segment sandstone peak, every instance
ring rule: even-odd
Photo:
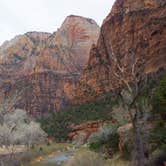
[[[97,26],[99,25],[95,22],[96,21],[90,18],[85,17],[76,15],[70,15],[68,16],[67,16],[64,22],[71,21],[73,21],[73,19],[76,21],[80,20],[85,21],[87,21],[92,24],[96,24]]]
[[[57,69],[60,70],[64,72],[68,71],[73,72],[81,72],[81,71],[84,67],[88,61],[89,53],[92,43],[96,43],[99,33],[100,28],[99,27],[96,22],[91,19],[90,19],[80,16],[69,15],[64,21],[61,26],[57,31],[57,32],[50,36],[47,45],[51,48],[57,48],[55,53],[55,49],[52,52],[52,54],[56,55],[58,51],[59,47],[63,52],[64,56],[59,60],[65,64],[65,67],[62,67],[62,65],[57,65],[61,68]],[[48,49],[46,49],[45,52],[48,52]]]

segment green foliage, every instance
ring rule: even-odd
[[[129,123],[130,117],[129,116],[129,112],[125,109],[124,105],[120,104],[118,105],[113,107],[113,110],[111,114],[113,119],[115,119],[116,120],[118,125],[120,126],[124,126],[122,125]]]
[[[161,80],[159,86],[157,87],[155,91],[151,102],[153,107],[154,119],[155,119],[154,124],[155,127],[154,128],[150,134],[150,137],[149,142],[151,146],[151,151],[155,151],[156,149],[163,150],[165,153],[166,151],[166,76],[165,78]]]
[[[106,126],[105,126],[99,130],[100,131],[94,133],[90,136],[89,141],[90,143],[99,142],[103,142],[101,143],[107,142],[110,138],[111,135],[115,133],[116,133],[117,129],[117,126],[115,125],[108,125]]]
[[[151,131],[150,143],[154,145],[153,146],[152,151],[156,149],[161,149],[165,151],[166,153],[166,122],[160,119],[161,120],[157,120],[156,125],[152,132]]]
[[[161,116],[165,115],[166,111],[166,76],[165,78],[161,80],[160,84],[156,90],[154,94],[152,102],[153,106],[154,112],[155,113],[161,114]]]
[[[118,141],[119,143],[118,139],[119,139],[117,131],[118,126],[117,126],[110,125],[106,126],[100,130],[100,131],[93,134],[91,136],[89,140],[89,148],[92,150],[99,151],[104,148],[109,149],[111,149],[112,152],[117,152],[118,150]]]
[[[104,144],[102,142],[96,141],[98,142],[93,142],[89,144],[89,148],[92,150],[97,151],[100,149],[101,149],[101,146],[102,148]]]
[[[40,118],[39,121],[41,124],[42,129],[47,133],[49,137],[55,137],[57,141],[60,141],[67,140],[69,131],[70,131],[69,125],[69,121],[66,119],[68,118],[62,115],[64,114],[60,113],[54,113],[52,114],[47,117]]]
[[[116,152],[118,151],[119,136],[117,132],[114,133],[113,132],[109,140],[109,145],[108,143],[109,147],[111,147],[115,153]]]
[[[84,104],[73,105],[69,106],[63,110],[59,112],[48,115],[50,116],[40,118],[39,121],[41,124],[41,126],[48,135],[51,136],[55,137],[58,141],[67,140],[69,131],[70,131],[70,125],[73,124],[78,124],[89,121],[100,120],[105,119],[103,120],[109,119],[111,118],[111,114],[112,108],[114,105],[118,104],[119,100],[117,97],[113,97],[113,95],[111,92],[110,94],[103,96],[96,100],[92,102],[82,103]]]
[[[134,146],[133,139],[131,142],[130,137],[127,142],[124,143],[123,149],[122,158],[126,160],[131,160],[131,159],[133,155],[132,153],[134,152],[134,148],[133,150]]]
[[[101,96],[101,97],[91,102],[87,102],[82,104],[74,105],[70,106],[66,108],[65,109],[63,114],[66,116],[68,116],[70,120],[74,123],[78,124],[84,122],[94,120],[104,119],[109,119],[111,116],[112,107],[117,104],[119,103],[119,99],[117,97],[113,97],[113,94],[111,93],[108,94],[104,96]]]
[[[166,128],[164,127],[156,127],[154,131],[153,137],[156,141],[158,143],[158,147],[161,143],[162,146],[162,144],[166,144]]]

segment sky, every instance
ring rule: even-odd
[[[0,45],[5,41],[10,39],[19,34],[23,34],[29,31],[33,31],[52,32],[56,31],[61,25],[64,20],[67,16],[72,14],[86,17],[94,19],[100,26],[104,18],[108,15],[115,0],[0,0]]]

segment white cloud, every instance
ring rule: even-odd
[[[42,31],[51,32],[56,31],[57,28],[60,27],[61,23],[64,21],[65,17],[71,14],[78,15],[91,18],[97,21],[101,25],[102,21],[110,11],[113,3],[116,0],[0,0],[0,44],[6,40],[10,39],[16,35],[24,33],[28,31]]]

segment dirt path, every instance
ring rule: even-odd
[[[42,161],[42,164],[45,165],[57,165],[61,166],[61,165],[65,163],[63,162],[69,161],[75,153],[77,151],[73,150],[68,150],[66,151],[58,152],[53,155],[49,156]]]
[[[78,150],[74,147],[71,147],[69,148],[70,147],[62,149],[61,150],[57,150],[45,156],[40,156],[33,160],[31,164],[31,166],[37,166],[35,165],[39,166],[37,165],[44,166],[62,166],[65,162],[70,160],[76,152]]]

